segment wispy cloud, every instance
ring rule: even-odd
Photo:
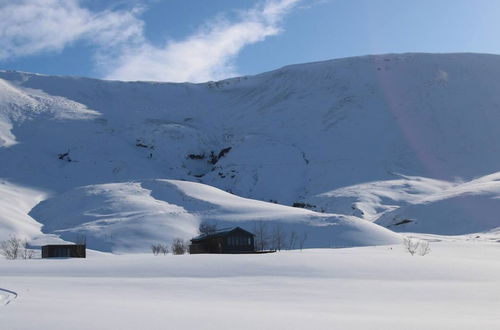
[[[261,41],[280,32],[279,23],[286,13],[296,4],[299,0],[282,0],[280,1],[268,1],[248,10],[241,12],[237,21],[230,22],[220,17],[206,24],[195,34],[182,41],[171,41],[163,47],[156,47],[148,43],[143,43],[140,47],[125,51],[118,62],[118,66],[106,76],[111,79],[134,80],[142,79],[166,81],[201,81],[214,80],[234,75],[236,71],[232,64],[237,54],[247,45]]]
[[[83,40],[96,47],[96,65],[107,79],[170,81],[180,82],[187,81],[197,82],[224,78],[237,74],[233,64],[236,57],[244,47],[281,33],[280,24],[285,15],[301,0],[267,0],[250,9],[240,11],[237,20],[228,20],[219,16],[206,23],[194,34],[181,41],[170,41],[163,45],[157,46],[145,39],[144,32],[144,22],[138,18],[139,10],[107,10],[96,13],[82,7],[78,0],[21,0],[14,3],[4,0],[0,0],[0,60],[50,51],[59,51],[71,43]]]
[[[116,47],[126,44],[143,43],[143,22],[137,19],[135,11],[105,11],[94,13],[80,6],[79,0],[22,0],[16,1],[0,0],[0,59],[4,60],[21,56],[26,56],[48,51],[60,51],[69,44],[82,39],[97,46],[107,46]]]

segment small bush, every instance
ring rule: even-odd
[[[154,244],[150,246],[153,253],[155,256],[161,254],[166,255],[169,251],[168,247],[167,245],[159,244]]]
[[[22,244],[23,244],[23,247],[20,254],[20,258],[25,259],[32,259],[34,255],[34,250],[30,249],[29,246],[27,239],[25,239]]]
[[[408,251],[412,256],[416,254],[417,252],[420,256],[424,256],[430,253],[431,249],[430,248],[429,242],[425,241],[417,240],[413,240],[409,238],[404,238],[403,241],[403,245],[406,251]]]
[[[10,236],[8,240],[0,242],[0,254],[6,258],[10,260],[19,259],[31,259],[34,255],[34,251],[30,249],[27,240],[22,240],[14,236]]]
[[[412,256],[417,252],[419,245],[419,241],[416,241],[408,238],[404,238],[403,241],[403,243],[405,250],[409,252]]]
[[[187,243],[183,240],[179,238],[177,238],[173,240],[171,247],[172,253],[175,255],[181,255],[186,253],[188,249]]]
[[[12,260],[17,259],[20,255],[21,251],[22,241],[15,236],[10,236],[8,240],[0,242],[0,254],[1,254],[6,258],[10,260]]]
[[[203,235],[206,235],[215,233],[217,230],[217,223],[202,222],[199,226],[199,233]]]
[[[311,209],[316,208],[316,205],[314,205],[302,202],[295,202],[291,205],[294,207],[300,208],[304,208]]]
[[[421,241],[420,243],[419,250],[419,252],[418,250],[420,256],[424,256],[430,253],[431,249],[428,241]]]

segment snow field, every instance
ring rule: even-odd
[[[2,285],[19,293],[18,299],[0,309],[0,316],[9,329],[63,329],[70,324],[75,329],[138,329],[195,328],[204,329],[237,328],[246,329],[330,329],[335,328],[358,329],[473,329],[496,329],[500,324],[498,293],[500,286],[498,277],[500,250],[498,244],[457,240],[432,243],[432,253],[423,257],[411,256],[403,251],[401,245],[342,249],[329,249],[279,252],[265,255],[214,255],[154,256],[147,254],[111,255],[95,253],[85,260],[67,259],[52,260],[0,261]]]

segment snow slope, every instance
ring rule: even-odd
[[[79,235],[86,235],[89,247],[103,251],[124,252],[148,251],[151,243],[158,242],[170,242],[175,238],[190,239],[198,234],[198,227],[201,222],[216,223],[219,228],[239,226],[252,231],[259,221],[263,222],[267,230],[271,231],[279,224],[288,237],[282,239],[288,242],[292,231],[299,235],[308,234],[304,247],[336,247],[373,245],[397,243],[400,239],[397,234],[373,224],[354,217],[331,214],[322,214],[308,210],[242,198],[203,184],[172,180],[151,180],[147,181],[106,184],[80,187],[49,199],[39,204],[29,214],[44,224],[44,232],[57,234],[70,241],[74,241]],[[291,248],[299,248],[296,242]]]
[[[46,194],[38,191],[12,184],[12,183],[0,180],[0,238],[5,239],[9,234],[33,237],[42,235],[41,228],[41,224],[29,216],[28,214],[33,207],[46,198]]]
[[[500,172],[466,182],[457,184],[452,187],[427,196],[384,214],[375,222],[396,231],[407,231],[425,233],[433,233],[445,235],[461,235],[471,233],[500,232],[500,222],[498,218],[500,211]]]
[[[500,57],[495,55],[467,54],[401,54],[358,57],[290,66],[260,75],[199,84],[103,81],[76,77],[59,77],[7,71],[0,71],[0,178],[18,187],[27,187],[62,201],[70,194],[114,183],[117,190],[158,179],[169,179],[199,182],[248,198],[288,205],[299,203],[314,210],[362,219],[388,226],[396,219],[418,213],[419,225],[408,230],[442,233],[462,233],[489,230],[499,226],[493,215],[496,209],[490,193],[484,197],[467,198],[472,210],[484,210],[485,225],[464,224],[461,230],[451,231],[438,219],[454,204],[445,197],[428,204],[420,201],[457,186],[497,172],[500,161],[500,131],[497,127],[500,117]],[[78,209],[76,202],[71,214],[75,217],[71,226],[60,226],[63,220],[52,220],[65,215],[54,206],[50,216],[35,219],[51,230],[73,230],[86,223],[85,209]],[[173,204],[184,209],[184,204],[171,203],[167,198],[156,205]],[[182,225],[175,233],[191,232]],[[109,241],[102,241],[103,248],[109,248]],[[151,205],[145,202],[144,215]],[[124,201],[134,197],[122,195]],[[462,217],[457,222],[472,220]],[[35,207],[34,202],[22,202]]]

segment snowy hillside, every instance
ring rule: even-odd
[[[0,177],[6,189],[0,188],[0,207],[9,211],[0,213],[0,236],[5,237],[11,230],[40,240],[40,231],[67,237],[82,231],[92,238],[95,248],[121,250],[136,249],[160,238],[160,231],[168,231],[167,238],[193,235],[199,222],[206,218],[229,223],[244,221],[249,225],[260,218],[274,222],[312,223],[310,246],[391,244],[398,237],[378,225],[394,230],[446,234],[461,234],[492,231],[499,227],[496,180],[500,165],[500,63],[500,56],[473,54],[404,54],[359,57],[291,66],[255,76],[201,84],[102,81],[84,78],[47,76],[15,72],[0,71]],[[312,211],[281,206],[274,203],[306,207]],[[197,182],[221,189],[181,182],[176,180]],[[269,203],[239,199],[223,190],[239,196]]]
[[[199,183],[169,180],[152,180],[150,181],[97,185],[81,187],[41,203],[29,214],[45,224],[44,230],[71,240],[81,234],[85,234],[89,245],[103,251],[128,252],[148,249],[151,242],[162,242],[176,237],[191,238],[198,234],[198,225],[202,222],[214,223],[221,227],[240,226],[251,231],[262,220],[270,232],[278,224],[288,232],[294,231],[298,236],[306,232],[308,237],[303,246],[330,247],[359,246],[398,243],[400,240],[397,235],[386,229],[354,217],[330,214],[319,214],[312,211],[242,198]],[[297,243],[292,247],[299,248]]]

